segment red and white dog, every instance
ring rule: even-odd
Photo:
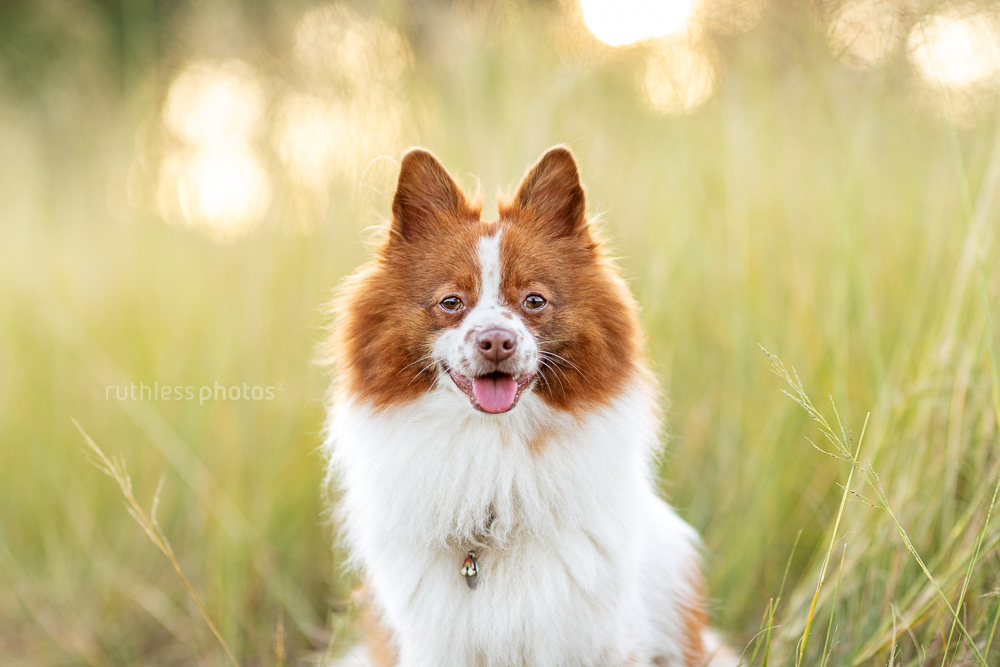
[[[417,148],[404,156],[394,199],[391,232],[374,259],[348,279],[339,298],[333,348],[337,377],[328,426],[327,450],[332,471],[343,489],[339,518],[354,564],[360,571],[369,610],[365,646],[357,651],[360,664],[406,667],[693,666],[710,662],[717,647],[706,628],[697,534],[658,495],[651,465],[659,447],[658,393],[647,367],[635,302],[586,221],[584,192],[570,151],[552,148],[528,171],[512,202],[500,205],[499,220],[486,223],[435,156]]]

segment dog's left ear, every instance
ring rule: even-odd
[[[575,235],[585,228],[585,198],[576,163],[570,150],[563,146],[557,146],[548,150],[528,171],[517,191],[512,206],[526,217],[533,217],[552,226],[559,235]]]

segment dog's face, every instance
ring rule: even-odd
[[[451,282],[443,285],[444,293],[436,305],[445,315],[443,325],[434,338],[432,357],[447,373],[457,387],[468,396],[472,406],[485,412],[500,413],[510,410],[538,373],[542,352],[540,345],[546,341],[537,338],[538,325],[549,302],[545,295],[551,290],[542,284],[526,285],[509,298],[501,292],[500,233],[480,235],[476,247],[479,270],[475,296]],[[535,331],[529,328],[529,321],[535,324]]]
[[[536,392],[553,407],[572,410],[608,400],[636,370],[641,348],[633,301],[586,225],[584,195],[573,156],[563,147],[547,152],[524,178],[512,203],[500,205],[499,221],[485,223],[441,164],[427,151],[413,150],[404,157],[394,200],[391,234],[376,259],[348,281],[340,302],[341,322],[337,347],[343,380],[348,391],[380,408],[409,400],[430,391],[444,390],[467,402],[470,409],[495,414],[510,412],[526,392]]]

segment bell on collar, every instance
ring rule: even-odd
[[[478,567],[475,555],[475,551],[469,551],[463,562],[460,572],[466,578],[466,582],[470,589],[475,589],[478,582]]]

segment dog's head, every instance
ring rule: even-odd
[[[549,150],[526,174],[512,202],[500,204],[499,221],[484,222],[443,166],[430,152],[414,148],[403,157],[393,205],[391,232],[375,260],[349,279],[341,296],[337,350],[345,389],[379,408],[408,401],[432,390],[449,391],[483,413],[510,412],[526,392],[536,392],[550,406],[570,410],[601,403],[618,393],[625,381],[637,371],[641,348],[634,305],[626,287],[605,257],[585,218],[585,200],[576,164],[569,150],[559,147]]]

